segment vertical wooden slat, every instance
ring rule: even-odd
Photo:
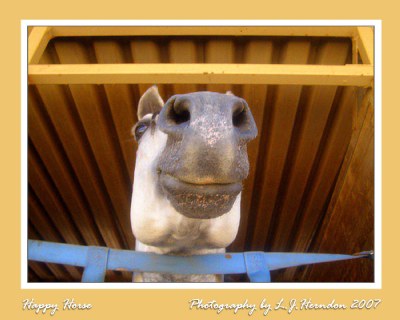
[[[110,116],[107,101],[102,101],[99,91],[102,88],[92,85],[70,85],[69,88],[80,118],[96,162],[91,164],[91,166],[97,166],[99,170],[108,194],[102,194],[103,199],[109,197],[112,207],[111,211],[104,211],[100,213],[96,213],[96,216],[102,216],[105,220],[106,225],[114,225],[123,232],[114,239],[116,240],[120,237],[124,240],[120,244],[124,247],[133,245],[133,238],[130,226],[127,222],[128,221],[130,204],[130,183],[129,178],[123,169],[125,168],[120,149],[117,141],[118,137],[109,122]],[[85,46],[76,43],[58,42],[55,47],[61,63],[89,63],[90,61],[88,57],[90,53],[85,50]]]
[[[338,176],[334,191],[333,191],[327,211],[327,216],[329,216],[333,210],[335,206],[342,189],[345,180],[347,175],[348,170],[354,155],[360,136],[361,130],[363,126],[367,112],[369,110],[371,103],[373,103],[373,89],[369,89],[363,94],[362,101],[358,107],[357,111],[354,115],[355,119],[353,119],[353,130],[349,144]]]
[[[136,144],[131,134],[131,129],[137,121],[137,117],[136,113],[139,97],[135,95],[130,85],[104,85],[104,89],[112,117],[114,126],[118,136],[119,146],[123,155],[127,173],[130,178],[130,186],[132,185],[135,159]],[[94,49],[96,57],[98,63],[127,63],[128,53],[124,51],[125,47],[121,46],[117,41],[107,41],[103,40],[94,42]],[[135,242],[130,226],[130,215],[126,213],[120,217],[122,228],[125,229],[125,235],[127,239],[129,248],[133,250]],[[116,275],[116,272],[107,272],[107,280],[114,282],[133,278],[130,273],[121,273],[121,275]],[[131,192],[131,186],[127,191]]]
[[[198,63],[198,59],[197,54],[196,45],[195,41],[187,40],[173,40],[169,42],[169,63]],[[174,84],[173,86],[174,94],[179,94],[193,92],[197,91],[197,86],[193,84]]]
[[[271,111],[270,127],[265,123],[262,129],[262,142],[259,147],[264,149],[263,156],[257,163],[258,168],[257,172],[260,176],[254,189],[258,194],[258,199],[253,197],[254,204],[252,204],[254,220],[254,229],[250,231],[251,248],[254,250],[263,250],[266,242],[275,204],[278,196],[278,192],[289,147],[292,132],[302,90],[302,86],[278,86],[273,103],[270,107]],[[290,41],[283,49],[281,53],[280,62],[286,64],[292,63],[297,64],[306,63],[307,61],[310,49],[310,41]]]
[[[328,197],[343,160],[350,141],[352,130],[352,116],[354,108],[356,108],[356,93],[355,88],[345,88],[335,114],[335,118],[330,129],[329,135],[324,143],[324,150],[308,197],[309,199],[305,205],[302,219],[298,226],[302,233],[297,233],[293,249],[295,251],[305,251],[310,243],[312,234],[316,229],[322,213],[323,209]]]
[[[28,64],[34,64],[38,62],[46,48],[46,47],[52,36],[51,33],[51,27],[45,27],[35,26],[29,34],[28,45]]]
[[[53,182],[68,210],[72,220],[79,223],[74,224],[79,230],[82,237],[87,245],[105,245],[98,235],[94,221],[83,194],[80,191],[80,187],[74,176],[75,172],[70,172],[70,164],[67,159],[61,142],[58,138],[56,128],[53,128],[50,120],[44,108],[38,101],[37,95],[32,87],[29,91],[29,101],[28,118],[29,136],[30,140],[39,154]],[[55,96],[60,91],[56,90],[52,92]],[[42,196],[47,197],[46,193]]]
[[[293,238],[293,245],[290,251],[299,252],[307,252],[312,241],[314,235],[319,226],[318,225],[324,217],[326,202],[329,201],[329,197],[333,188],[333,183],[338,173],[350,140],[352,131],[352,116],[354,108],[356,108],[356,93],[355,88],[345,88],[337,107],[336,105],[335,117],[331,126],[329,134],[323,146],[324,150],[310,185],[307,199],[303,205],[301,218],[296,227]],[[287,271],[283,277],[287,279],[293,279],[297,268],[292,268]]]
[[[137,121],[136,111],[136,107],[139,97],[134,97],[130,85],[104,85],[105,90],[113,120],[114,125],[118,135],[118,139],[124,158],[127,172],[128,172],[131,182],[133,181],[133,172],[135,157],[134,140],[131,134],[131,129]],[[114,41],[94,41],[94,47],[97,60],[100,63],[127,63],[124,58],[123,48]]]
[[[333,100],[335,96],[337,87],[312,87],[308,100],[302,112],[301,124],[296,137],[296,145],[288,160],[291,164],[289,168],[287,181],[285,181],[284,192],[282,196],[282,202],[277,205],[274,211],[278,218],[276,226],[273,226],[274,239],[271,244],[272,251],[286,251],[290,242],[293,230],[297,227],[294,223],[303,198],[308,179],[311,171],[331,108]],[[347,43],[326,42],[317,56],[317,64],[343,64],[346,62],[349,48]]]
[[[63,278],[57,280],[57,276],[50,270],[46,264],[34,261],[29,261],[28,265],[31,273],[33,273],[36,277],[36,281],[41,282],[53,282],[62,281]]]
[[[28,221],[28,239],[35,240],[41,240],[41,236],[40,236],[35,228],[32,224],[32,223]]]
[[[327,225],[329,222],[331,216],[335,210],[339,197],[340,199],[349,168],[352,163],[358,143],[360,140],[360,135],[367,115],[370,110],[373,98],[372,89],[368,89],[365,93],[362,89],[363,95],[362,101],[360,104],[356,113],[356,118],[353,122],[353,131],[349,145],[335,185],[335,188],[333,192],[321,227],[317,230],[312,242],[311,247],[312,251],[316,252],[321,244],[322,238]],[[301,279],[306,279],[306,275],[308,275],[312,267],[306,267],[304,272],[298,272],[297,276]],[[334,250],[340,250],[339,248]]]
[[[264,123],[263,123],[266,105],[267,95],[267,86],[263,85],[244,85],[242,92],[242,96],[247,102],[251,110],[259,132],[257,138],[248,145],[248,152],[249,162],[251,165],[249,175],[244,183],[241,201],[241,221],[237,237],[231,247],[232,251],[242,251],[249,245],[245,243],[248,226],[248,220],[251,219],[252,211],[251,201],[253,192],[257,192],[254,185],[256,168],[260,145],[262,140]],[[262,40],[254,40],[247,43],[244,49],[244,63],[267,64],[272,62],[273,46],[272,41]],[[253,223],[249,227],[253,228]]]
[[[29,217],[28,239],[43,240],[43,238],[36,230],[35,225],[40,229],[43,229],[43,223],[47,223],[49,221],[43,215],[43,210],[41,210],[36,197],[29,193],[28,205]],[[56,279],[56,277],[46,264],[33,261],[28,261],[28,282],[55,281],[68,277],[65,273],[61,278]],[[56,233],[52,233],[54,237],[59,239]],[[50,232],[54,232],[53,228],[49,228]],[[60,270],[56,270],[55,273],[60,273]],[[52,234],[49,235],[52,236]]]
[[[374,31],[373,27],[359,27],[357,28],[358,38],[358,47],[361,58],[364,64],[374,64]]]
[[[32,31],[34,27],[33,26],[29,26],[27,27],[28,33],[28,38],[29,36]]]
[[[352,64],[358,64],[359,62],[358,58],[359,56],[358,39],[354,38],[352,40]]]
[[[30,265],[32,263],[30,262],[29,261],[28,270],[28,282],[40,282],[41,280],[40,278],[35,272]]]
[[[105,199],[105,192],[99,179],[96,167],[93,166],[92,157],[88,148],[86,137],[82,135],[79,123],[73,111],[73,107],[69,105],[68,100],[65,94],[65,87],[55,86],[38,86],[38,90],[51,119],[54,124],[61,141],[64,149],[72,165],[81,186],[84,191],[90,205],[91,211],[95,216],[95,221],[98,226],[106,245],[113,247],[120,247],[119,242],[114,240],[111,232],[113,224],[112,222],[110,226],[104,216],[109,214],[110,208]]]
[[[39,264],[35,262],[31,261],[28,261],[28,266],[27,270],[28,278],[28,282],[39,282],[44,280],[43,275],[44,274],[38,275],[35,271],[35,270],[39,272],[39,274],[44,272],[43,271],[43,265],[45,264]],[[28,239],[39,240],[43,239],[42,238],[37,232],[33,225],[29,221],[28,226]]]
[[[366,250],[374,249],[374,109],[372,101],[366,100],[366,111],[363,123],[356,138],[357,142],[350,152],[348,165],[343,172],[343,183],[337,186],[339,194],[329,208],[324,223],[319,232],[313,251],[318,252],[340,252],[349,254]],[[373,261],[365,261],[361,263],[344,264],[336,268],[329,268],[325,266],[317,266],[309,267],[302,279],[308,278],[317,281],[322,278],[326,281],[338,281],[337,279],[344,281],[355,281],[361,277],[365,281],[373,281]]]
[[[205,63],[234,63],[235,57],[235,46],[233,41],[224,39],[225,40],[210,40],[206,42],[205,49]],[[233,86],[224,84],[207,84],[207,90],[210,91],[224,93],[227,91],[232,91]]]
[[[36,230],[46,230],[41,234],[36,236],[43,240],[57,242],[65,242],[58,232],[58,230],[54,228],[55,224],[51,220],[48,214],[45,213],[45,209],[31,189],[28,198],[29,223],[33,225]],[[49,270],[56,278],[58,280],[66,279],[67,281],[71,281],[75,278],[79,277],[79,273],[76,268],[72,267],[67,267],[67,269],[62,266],[53,264],[46,264]],[[37,272],[40,266],[36,266],[34,270]]]
[[[133,40],[130,45],[132,55],[132,59],[134,63],[159,63],[163,62],[162,57],[161,51],[160,51],[156,41],[150,40],[138,39]],[[158,85],[158,90],[160,94],[164,101],[168,99],[167,95],[167,91],[164,85],[160,85],[154,82],[154,85]],[[144,92],[152,85],[142,84],[138,85],[140,96],[144,94]]]
[[[36,230],[40,233],[43,233],[43,239],[48,241],[63,242],[64,241],[58,232],[50,218],[48,216],[46,212],[35,193],[33,189],[30,189],[28,196],[28,213],[29,223],[33,225]]]
[[[83,215],[75,220],[77,224],[81,223],[98,227],[105,245],[113,247],[121,247],[119,238],[115,239],[112,231],[115,226],[114,220],[109,220],[109,215],[112,210],[107,199],[107,193],[97,167],[95,163],[87,137],[84,131],[73,101],[69,94],[67,87],[52,85],[37,86],[38,92],[48,114],[49,118],[55,129],[67,157],[77,178],[80,188],[84,194],[91,212],[92,219],[88,219]],[[45,62],[57,61],[59,57],[53,57],[48,54],[43,56]],[[79,215],[80,211],[75,213]]]
[[[67,243],[76,244],[81,243],[80,237],[81,237],[79,232],[70,218],[56,190],[53,186],[44,168],[35,152],[30,149],[29,152],[28,163],[29,169],[28,176],[29,182],[39,199],[52,221],[56,228],[55,232],[59,233]]]

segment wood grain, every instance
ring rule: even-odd
[[[244,183],[242,202],[242,219],[237,239],[228,249],[232,251],[252,250],[301,251],[345,253],[372,249],[374,244],[373,219],[373,108],[369,89],[315,83],[311,85],[268,85],[264,83],[183,83],[160,84],[159,90],[165,100],[174,94],[199,90],[230,91],[246,99],[252,111],[259,130],[259,136],[247,146],[251,167],[249,177]],[[129,83],[122,84],[33,85],[29,87],[28,129],[29,133],[29,237],[54,241],[107,246],[115,248],[132,248],[135,243],[130,229],[129,212],[136,146],[129,133],[136,120],[136,107],[141,94],[152,84]],[[243,64],[247,68],[257,67],[255,71],[279,68],[288,70],[302,64],[310,68],[344,68],[351,60],[353,53],[350,39],[315,37],[251,37],[177,35],[173,36],[144,37],[52,39],[39,63],[47,65],[73,64],[77,66],[108,64],[112,66],[140,63],[151,68],[154,63],[173,68],[172,62],[183,65],[216,63],[223,66],[233,63]],[[374,278],[372,261],[357,260],[352,262],[329,264],[305,268],[295,268],[273,273],[273,281],[370,281]],[[68,267],[40,264],[31,262],[28,269],[29,281],[79,281],[82,270]],[[108,272],[106,281],[131,281],[130,273]],[[234,281],[247,279],[232,277]]]

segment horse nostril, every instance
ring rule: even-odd
[[[233,105],[232,112],[232,123],[234,128],[235,128],[239,138],[242,141],[247,142],[253,139],[257,136],[257,128],[250,110],[248,106],[246,100],[240,99]]]
[[[191,118],[191,111],[192,105],[190,99],[187,98],[181,95],[175,95],[168,100],[162,109],[159,115],[157,124],[160,130],[165,133],[176,136],[182,136],[184,131],[189,125]]]
[[[235,104],[233,108],[232,118],[232,122],[234,127],[240,128],[246,124],[247,112],[247,111],[244,104],[240,102],[240,103]]]
[[[171,107],[169,109],[166,116],[171,125],[178,125],[189,121],[190,119],[189,102],[185,100],[182,100],[176,99],[173,103]]]

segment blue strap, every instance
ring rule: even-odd
[[[247,273],[251,281],[270,282],[269,271],[290,267],[316,263],[353,259],[364,257],[371,257],[372,252],[365,252],[355,255],[295,253],[270,253],[256,252],[213,254],[189,256],[174,256],[124,250],[111,249],[100,247],[91,247],[33,240],[28,240],[28,259],[43,262],[63,264],[86,267],[83,281],[102,281],[105,270],[121,270],[143,272],[152,272],[186,274],[240,274]]]
[[[93,283],[104,282],[105,277],[107,268],[109,248],[91,246],[88,248],[86,266],[84,270],[82,278],[82,282],[89,282]]]
[[[246,267],[244,262],[243,253],[219,254],[214,254],[187,256],[179,256],[163,255],[145,252],[140,252],[124,250],[118,250],[110,249],[108,265],[108,268],[114,270],[121,270],[143,272],[173,273],[178,274],[235,274],[246,273]]]

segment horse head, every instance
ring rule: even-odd
[[[157,87],[153,86],[144,93],[139,102],[138,111],[138,122],[132,130],[138,145],[133,190],[131,216],[132,228],[137,240],[137,250],[173,254],[199,254],[224,250],[236,237],[240,216],[240,198],[243,180],[248,176],[249,166],[246,144],[257,136],[257,129],[251,112],[245,100],[230,93],[198,92],[171,96],[165,104],[159,94]]]

